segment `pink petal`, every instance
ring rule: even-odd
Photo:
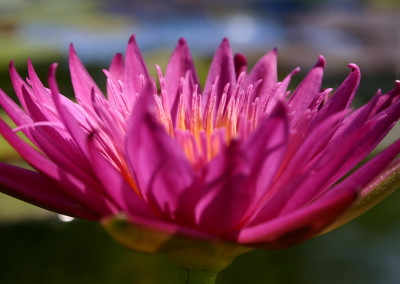
[[[73,87],[76,98],[79,104],[84,104],[91,107],[91,100],[90,96],[92,87],[97,93],[102,94],[102,92],[89,74],[77,55],[72,44],[71,43],[69,51],[69,61],[71,77]]]
[[[129,41],[126,52],[125,65],[124,79],[124,83],[126,98],[131,102],[131,106],[136,100],[137,94],[141,93],[141,86],[144,87],[144,85],[151,81],[149,76],[148,71],[138,46],[136,42],[135,35],[132,35]],[[151,84],[152,89],[152,93],[156,92]],[[141,82],[141,75],[144,81],[145,82]]]
[[[212,85],[216,83],[215,89],[217,96],[216,105],[216,109],[218,108],[221,98],[224,89],[227,84],[230,84],[230,89],[229,87],[227,101],[229,101],[230,95],[235,87],[236,79],[235,70],[232,53],[228,39],[224,38],[217,50],[215,54],[209,70],[208,76],[205,85],[202,98],[203,106],[203,114],[207,102],[211,93]],[[217,77],[219,79],[216,81]]]
[[[165,80],[165,86],[172,117],[174,124],[176,120],[179,101],[180,91],[181,79],[186,77],[187,73],[189,75],[188,80],[189,88],[184,92],[187,106],[191,105],[192,95],[196,84],[198,87],[198,91],[201,92],[200,87],[199,81],[194,64],[189,48],[185,40],[181,38],[172,54],[170,59],[166,68],[164,80]]]
[[[12,83],[17,96],[22,106],[27,111],[27,107],[23,96],[22,89],[23,85],[27,91],[28,91],[30,96],[34,96],[33,92],[29,85],[20,77],[14,66],[13,62],[12,60],[9,66],[9,70]]]
[[[123,56],[121,53],[117,53],[113,58],[110,65],[109,70],[109,71],[116,80],[124,81],[124,61]]]
[[[291,97],[288,102],[290,110],[293,114],[291,120],[291,125],[295,125],[298,120],[305,111],[307,109],[308,109],[315,98],[320,92],[325,64],[325,60],[323,56],[320,55],[317,63],[308,74],[302,81],[293,93]]]
[[[238,223],[247,209],[250,195],[244,191],[243,186],[250,173],[250,167],[245,153],[238,142],[232,141],[227,150],[219,155],[208,163],[202,174],[204,180],[200,199],[196,206],[196,222],[199,227],[206,231],[219,235],[234,228]]]
[[[364,189],[361,193],[362,196],[368,193],[368,191],[373,190],[373,187],[366,187],[366,185],[379,175],[396,157],[400,152],[400,140],[397,141],[363,165],[348,177],[333,188],[326,192],[321,198],[324,199],[330,198],[339,192],[344,191],[350,191],[354,188],[359,190]]]
[[[0,120],[0,132],[3,136],[21,155],[23,159],[44,175],[48,177],[62,188],[66,194],[89,209],[100,215],[106,216],[116,212],[114,206],[103,196],[102,196],[93,189],[87,186],[86,181],[81,181],[57,165],[47,159],[19,138],[8,126],[4,121]]]
[[[234,57],[234,64],[235,68],[236,78],[237,79],[242,72],[247,72],[247,61],[246,57],[242,54],[240,53],[236,53]]]
[[[85,158],[89,157],[86,140],[87,134],[82,128],[79,123],[76,119],[76,115],[72,115],[69,110],[61,101],[61,96],[59,93],[55,75],[57,64],[52,64],[49,70],[48,79],[54,104],[62,121],[69,133],[76,143],[81,153],[81,157],[82,161],[87,162]],[[91,100],[91,96],[90,96],[92,89],[85,89],[88,93],[89,98],[86,97],[85,100],[89,99],[90,102],[86,101],[87,106],[92,106]]]
[[[260,78],[262,81],[260,85],[254,92],[250,101],[254,101],[255,98],[258,97],[261,99],[265,96],[269,94],[272,90],[277,82],[277,49],[275,48],[259,60],[246,78],[243,84],[244,89],[247,89],[248,85],[256,83]]]
[[[351,67],[351,72],[328,101],[321,109],[314,119],[315,123],[316,123],[335,113],[343,110],[349,107],[356,92],[360,82],[361,74],[359,69],[357,65],[353,64],[349,64],[350,69]]]
[[[248,139],[244,145],[250,160],[252,167],[251,173],[246,184],[248,192],[251,192],[252,206],[256,205],[255,202],[260,202],[267,193],[273,180],[281,167],[283,159],[286,153],[289,134],[288,131],[288,124],[285,105],[281,101],[275,108],[272,114],[260,122],[256,129]]]
[[[100,216],[75,200],[71,198],[60,190],[56,184],[49,181],[44,178],[39,173],[10,165],[6,164],[0,163],[0,184],[2,185],[0,188],[1,192],[48,210],[74,217],[92,220],[98,220]]]
[[[151,86],[148,84],[145,90],[140,96],[133,111],[133,115],[131,120],[128,125],[126,141],[126,153],[130,167],[143,198],[147,202],[156,210],[172,219],[180,218],[187,219],[191,219],[193,214],[193,205],[196,200],[196,191],[191,188],[195,185],[195,179],[193,170],[186,157],[176,142],[167,134],[165,130],[157,121],[151,108],[154,108],[154,104]]]
[[[116,203],[121,210],[121,212],[125,212],[133,216],[153,216],[149,206],[141,200],[134,191],[127,183],[120,172],[110,164],[100,152],[94,143],[92,135],[88,137],[88,146],[92,159],[93,168],[97,177],[101,182],[104,190],[103,194],[107,196],[111,200]]]
[[[345,192],[332,196],[332,198],[317,201],[305,207],[295,211],[287,215],[284,215],[253,227],[249,227],[241,230],[236,238],[238,242],[245,245],[256,246],[268,249],[280,249],[306,240],[316,235],[340,215],[356,198],[357,194],[354,192]]]

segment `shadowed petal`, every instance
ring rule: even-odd
[[[236,78],[237,79],[242,72],[247,72],[247,61],[246,57],[242,54],[240,53],[236,53],[234,57],[234,64],[235,68]]]
[[[280,249],[306,240],[316,235],[340,215],[357,197],[356,192],[342,192],[329,199],[314,202],[308,206],[290,213],[252,227],[245,228],[238,233],[237,241],[244,245],[256,246],[261,248],[272,249]]]
[[[196,222],[198,226],[206,231],[216,234],[222,234],[227,231],[233,229],[240,220],[247,209],[250,195],[244,191],[243,185],[247,179],[250,173],[250,168],[245,151],[241,147],[239,143],[233,141],[229,146],[225,152],[219,155],[207,164],[202,175],[204,176],[204,183],[200,199],[196,206]]]
[[[252,167],[251,174],[248,179],[246,186],[247,187],[246,191],[251,193],[252,206],[256,205],[256,203],[259,203],[271,188],[270,185],[281,167],[287,149],[288,135],[288,123],[286,113],[286,106],[280,101],[273,111],[271,115],[263,120],[245,143],[244,148],[248,150],[246,154],[250,157]]]
[[[96,212],[92,211],[82,204],[71,198],[60,190],[56,184],[47,180],[37,172],[6,164],[0,162],[0,185],[1,183],[0,191],[6,194],[43,208],[52,211],[62,214],[78,218],[93,220],[99,220],[100,216]]]
[[[360,194],[356,202],[328,228],[323,232],[326,233],[346,223],[360,215],[381,201],[399,187],[400,183],[400,160],[392,161],[400,152],[400,140],[398,140],[389,147],[369,161],[336,186],[322,195],[321,199],[325,198],[326,199],[330,198],[341,191],[349,191],[355,188],[359,190]]]
[[[163,127],[159,124],[151,110],[154,105],[153,97],[151,95],[151,88],[148,84],[144,93],[140,96],[134,109],[132,118],[128,125],[126,143],[126,150],[128,161],[132,171],[135,175],[136,182],[143,197],[150,205],[160,212],[164,212],[168,217],[173,219],[180,218],[191,218],[194,203],[197,197],[193,185],[195,179],[193,170],[186,157],[175,141],[170,138]]]
[[[121,211],[133,216],[151,216],[153,215],[148,205],[143,202],[134,191],[134,189],[129,186],[125,180],[122,173],[118,172],[105,158],[94,144],[93,137],[94,134],[88,137],[88,146],[92,159],[93,168],[97,177],[101,182],[105,191],[103,193],[117,204]]]

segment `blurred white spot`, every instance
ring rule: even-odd
[[[230,18],[227,22],[227,26],[226,26],[228,38],[233,42],[238,43],[246,43],[251,41],[256,34],[257,24],[255,20],[252,16],[244,14],[236,14]]]
[[[65,222],[70,222],[74,220],[75,218],[69,216],[58,214],[58,217],[60,221]]]

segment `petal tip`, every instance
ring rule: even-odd
[[[182,37],[182,39],[181,37],[178,41],[178,45],[180,46],[183,46],[187,44],[186,40]]]
[[[136,43],[136,38],[135,34],[132,34],[130,38],[129,39],[128,44],[132,44]]]
[[[350,63],[348,66],[351,70],[351,72],[355,72],[360,73],[360,70],[358,66],[354,63]]]
[[[323,55],[319,55],[318,58],[318,60],[315,66],[316,67],[318,67],[325,68],[326,64],[326,61],[324,56]]]

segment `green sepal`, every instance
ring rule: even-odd
[[[322,232],[319,234],[321,235],[329,232],[341,226],[357,217],[376,205],[400,187],[400,162],[398,161],[390,167],[371,182],[367,187],[360,191],[360,194],[358,198],[344,213]]]
[[[104,220],[102,223],[107,232],[118,242],[128,248],[137,252],[152,253],[163,253],[173,262],[182,267],[190,270],[205,271],[217,273],[225,268],[239,255],[245,252],[252,250],[252,248],[240,246],[234,243],[218,240],[212,240],[212,241],[196,239],[157,230],[133,224],[124,215],[120,215]]]

